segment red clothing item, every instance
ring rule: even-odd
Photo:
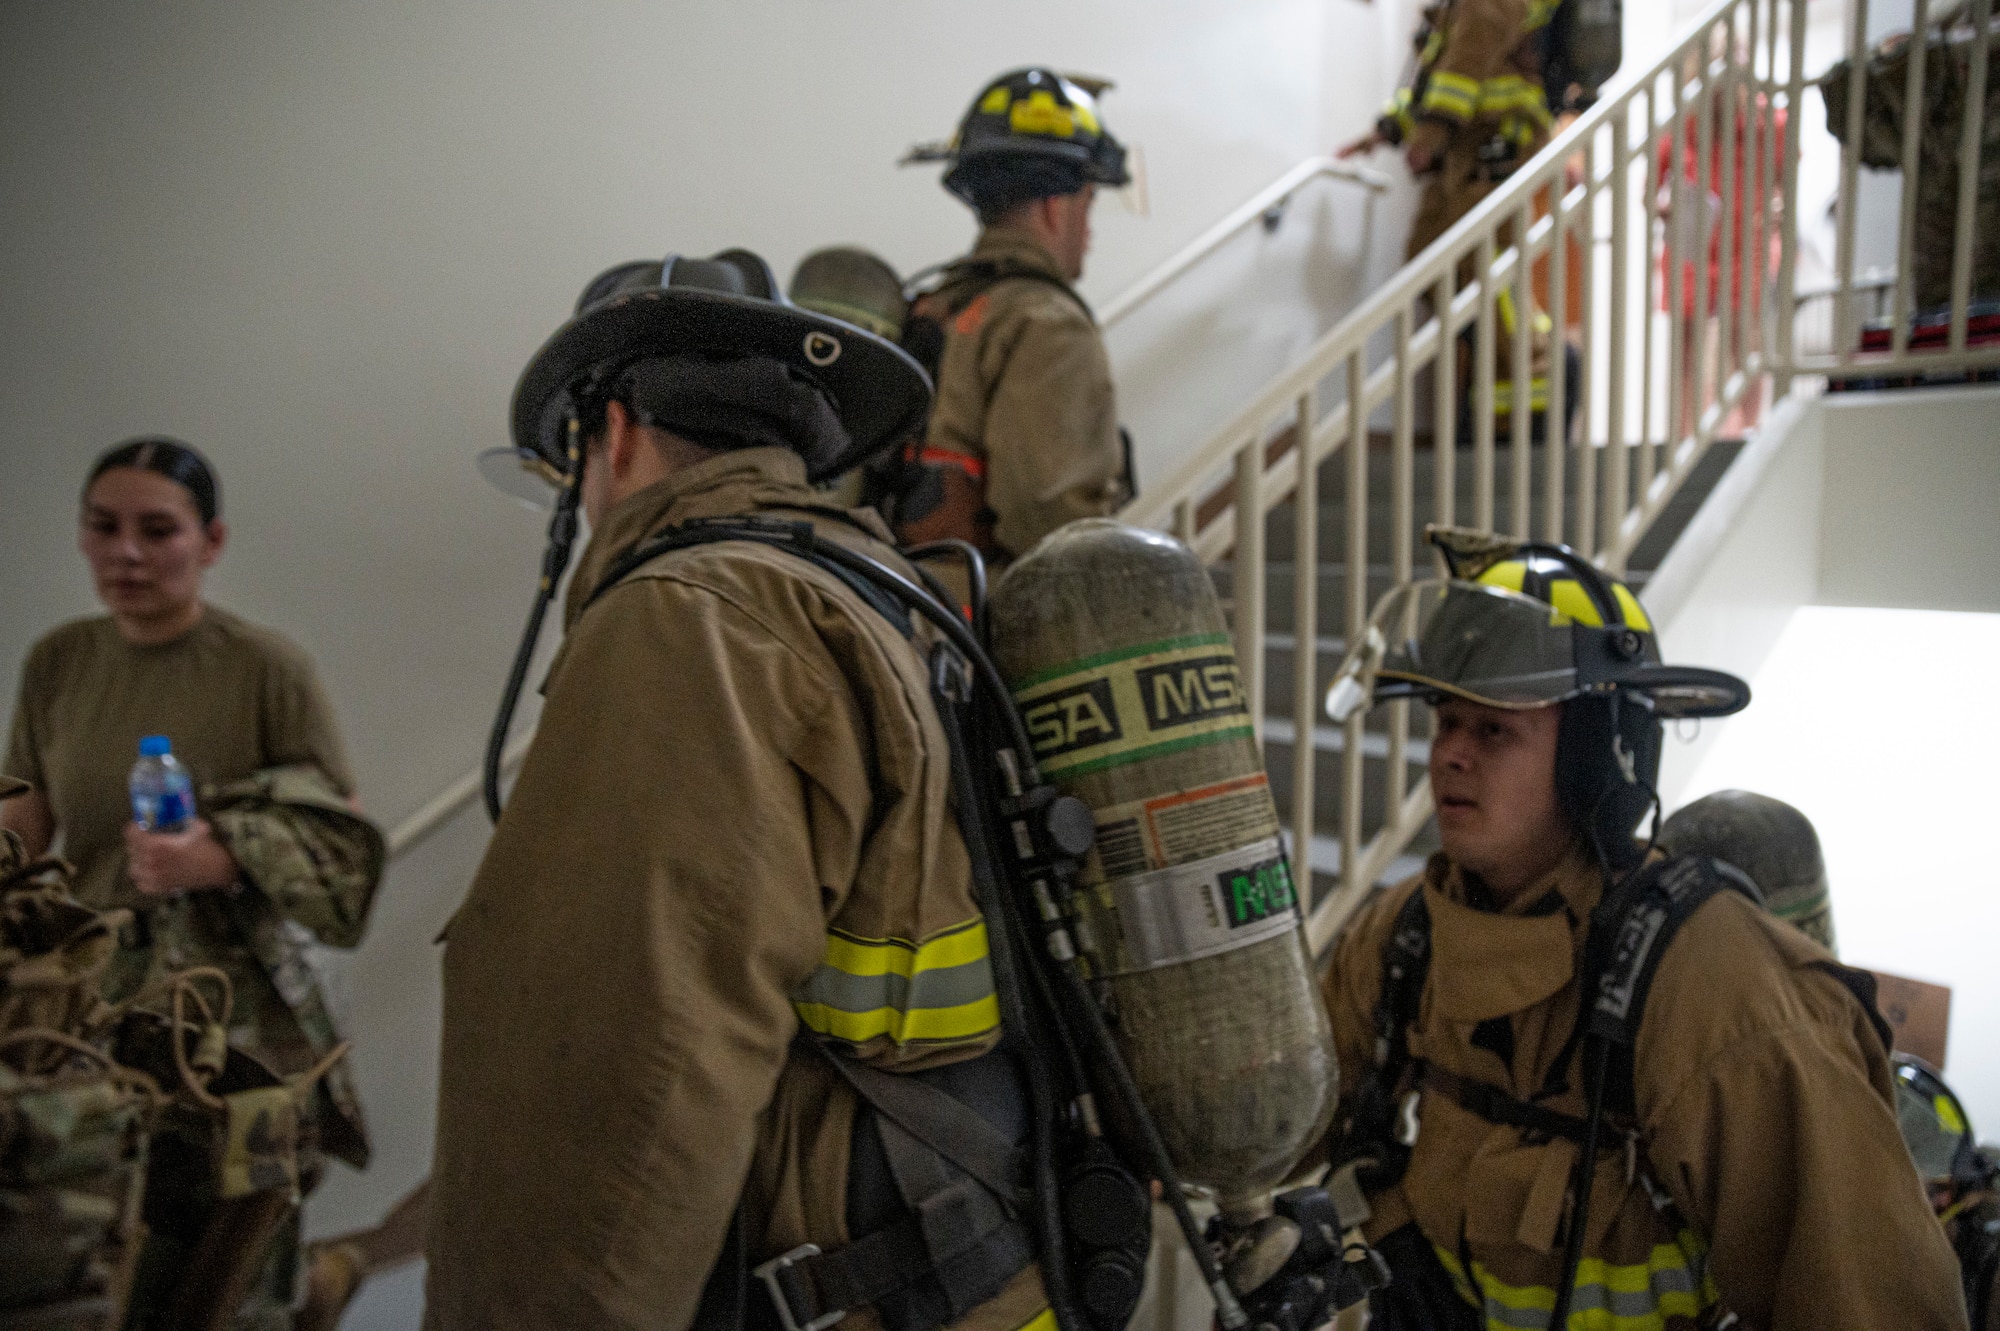
[[[1671,196],[1672,134],[1663,134],[1657,145],[1656,171],[1663,197],[1662,212],[1669,230],[1660,255],[1659,309],[1670,310],[1672,296],[1667,277],[1676,230],[1683,236],[1682,295],[1684,316],[1693,319],[1698,308],[1693,250],[1699,246],[1699,226],[1709,226],[1707,254],[1707,311],[1713,314],[1720,308],[1716,283],[1721,272],[1724,240],[1728,240],[1729,268],[1726,297],[1732,310],[1742,309],[1741,254],[1762,245],[1769,256],[1763,271],[1776,270],[1781,242],[1773,209],[1745,206],[1765,174],[1764,159],[1770,158],[1771,201],[1779,197],[1787,115],[1759,94],[1753,102],[1740,97],[1735,125],[1733,157],[1724,151],[1728,138],[1719,114],[1712,138],[1705,194],[1702,181],[1699,121],[1691,114],[1685,117],[1681,158],[1682,185],[1676,211]],[[1734,175],[1733,209],[1729,218],[1723,219],[1725,175]],[[1752,310],[1761,307],[1761,273],[1753,275]]]

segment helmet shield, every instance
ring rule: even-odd
[[[1350,650],[1326,697],[1327,714],[1341,722],[1372,703],[1403,697],[1457,696],[1488,706],[1517,710],[1544,707],[1582,696],[1622,695],[1658,720],[1726,716],[1748,705],[1749,687],[1725,671],[1662,664],[1653,627],[1628,587],[1596,571],[1567,548],[1517,542],[1449,529],[1434,529],[1431,536],[1459,576],[1400,584],[1378,602],[1361,641]],[[1461,536],[1482,538],[1479,549],[1462,548]]]
[[[1519,593],[1467,581],[1435,579],[1404,585],[1382,598],[1369,624],[1382,643],[1374,693],[1377,700],[1430,693],[1447,693],[1499,708],[1526,709],[1548,706],[1581,693],[1570,618],[1547,603]]]
[[[562,474],[532,449],[513,447],[498,447],[484,450],[477,456],[476,465],[481,476],[497,489],[532,509],[545,512],[553,508],[563,483]]]

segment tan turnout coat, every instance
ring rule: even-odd
[[[1636,1048],[1637,1143],[1602,1155],[1593,1185],[1577,1312],[1608,1303],[1617,1317],[1580,1323],[1596,1328],[1688,1327],[1717,1300],[1757,1331],[1842,1327],[1956,1329],[1966,1325],[1954,1260],[1920,1187],[1895,1122],[1887,1056],[1860,1001],[1824,968],[1831,956],[1800,932],[1728,891],[1696,910],[1659,964]],[[1506,911],[1470,906],[1465,876],[1441,853],[1417,876],[1364,905],[1338,943],[1325,989],[1347,1092],[1358,1090],[1370,1063],[1384,944],[1407,897],[1423,890],[1432,918],[1432,959],[1419,1017],[1410,1034],[1412,1056],[1525,1100],[1535,1093],[1577,1018],[1579,954],[1601,887],[1597,868],[1580,852]],[[1492,1328],[1543,1324],[1561,1265],[1564,1200],[1575,1147],[1563,1139],[1537,1144],[1518,1129],[1486,1123],[1443,1093],[1425,1093],[1412,1163],[1402,1183],[1373,1198],[1372,1238],[1415,1220]],[[1549,1107],[1581,1117],[1585,1104],[1575,1075]]]
[[[842,1035],[876,1066],[908,1070],[982,1053],[998,1036],[966,853],[950,808],[948,756],[918,651],[847,586],[789,553],[741,543],[678,551],[650,561],[586,607],[606,569],[652,531],[690,519],[758,513],[813,520],[824,536],[895,561],[887,547],[827,515],[793,453],[759,448],[718,455],[623,501],[593,535],[569,591],[565,641],[548,677],[539,732],[448,941],[427,1318],[437,1328],[686,1328],[741,1193],[754,1263],[811,1240],[829,1251],[845,1243],[845,1185],[854,1099],[818,1062],[786,1054],[799,1023]],[[983,1331],[1014,1331],[1046,1307],[1032,1268],[962,1324]],[[876,1010],[852,998],[870,963],[895,952],[910,981]],[[984,974],[989,999],[950,1007]],[[947,965],[926,981],[925,958],[955,950]]]
[[[1001,278],[950,316],[925,447],[970,458],[984,469],[985,504],[995,513],[994,538],[1007,554],[1019,556],[1054,529],[1079,518],[1110,515],[1124,499],[1123,460],[1110,365],[1103,338],[1082,299],[1067,288],[1056,260],[1035,240],[1012,228],[986,228],[969,258],[1002,270],[1034,272],[1055,280]],[[951,297],[950,279],[940,293]]]

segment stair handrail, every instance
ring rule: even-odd
[[[1102,307],[1097,316],[1101,327],[1110,329],[1200,264],[1238,234],[1260,220],[1275,230],[1274,210],[1283,210],[1300,190],[1317,179],[1337,179],[1357,184],[1376,194],[1389,189],[1387,176],[1369,167],[1319,155],[1297,163]],[[477,767],[445,786],[391,830],[387,838],[388,858],[391,864],[444,825],[480,793],[482,777]],[[531,725],[511,741],[503,754],[502,774],[511,774],[524,759],[534,730]]]
[[[1791,356],[1786,320],[1761,317],[1791,281],[1797,236],[1786,225],[1775,282],[1764,241],[1777,201],[1795,218],[1797,134],[1770,148],[1772,106],[1798,106],[1803,86],[1805,0],[1714,0],[1661,59],[1618,80],[1601,99],[1347,316],[1121,517],[1174,532],[1210,561],[1230,558],[1232,626],[1250,714],[1262,722],[1267,573],[1263,516],[1290,500],[1294,515],[1290,829],[1296,856],[1308,864],[1315,845],[1317,674],[1318,597],[1320,485],[1299,483],[1345,449],[1346,538],[1344,638],[1357,641],[1368,613],[1370,419],[1387,405],[1392,463],[1389,577],[1407,580],[1414,564],[1414,421],[1417,372],[1432,369],[1436,490],[1434,519],[1569,541],[1616,573],[1736,407]],[[1312,904],[1306,929],[1315,953],[1323,951],[1376,876],[1403,852],[1432,812],[1427,780],[1410,781],[1411,711],[1407,702],[1384,708],[1389,732],[1380,825],[1365,827],[1364,715],[1348,719],[1341,744],[1338,857],[1336,886]],[[1578,436],[1557,424],[1537,481],[1531,452],[1508,447],[1506,523],[1497,522],[1496,379],[1511,385],[1533,379],[1535,321],[1521,318],[1503,335],[1498,308],[1530,309],[1536,268],[1547,268],[1556,345],[1579,333]],[[1706,268],[1711,240],[1722,248],[1721,272],[1743,276],[1742,303],[1704,281],[1687,311],[1680,280],[1667,281],[1676,325],[1698,328],[1692,351],[1670,335],[1668,383],[1655,383],[1654,258],[1673,275]],[[1566,358],[1548,356],[1545,405],[1522,393],[1508,410],[1508,438],[1533,438],[1534,416],[1548,426],[1566,398]],[[1471,335],[1464,396],[1472,403],[1472,512],[1457,512],[1458,342]],[[1698,238],[1661,224],[1663,183],[1670,208],[1705,196],[1712,182],[1723,196],[1722,221],[1697,208]],[[1582,319],[1573,325],[1566,310],[1569,280],[1582,283]],[[1735,210],[1737,175],[1759,204]],[[1609,231],[1605,275],[1599,276],[1598,231]],[[1600,321],[1593,296],[1606,281],[1609,313]],[[1581,246],[1580,273],[1568,275],[1572,239]],[[1712,376],[1705,356],[1713,339],[1719,351]],[[1720,329],[1707,331],[1712,297]],[[1643,263],[1631,243],[1643,231]],[[1564,475],[1573,447],[1576,476]],[[1581,181],[1567,178],[1580,157]]]
[[[1352,182],[1376,194],[1388,191],[1390,180],[1384,173],[1364,165],[1326,156],[1315,156],[1302,160],[1105,305],[1098,313],[1099,326],[1109,330],[1254,223],[1263,222],[1268,230],[1274,231],[1292,197],[1313,180],[1324,178]]]

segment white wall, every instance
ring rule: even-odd
[[[1728,668],[1751,680],[1753,704],[1740,716],[1703,725],[1691,744],[1670,737],[1660,785],[1668,811],[1714,790],[1745,787],[1788,800],[1814,819],[1826,857],[1843,960],[1953,987],[1949,1075],[1986,1139],[2000,1139],[2000,985],[1991,950],[2000,933],[2000,884],[1984,834],[2000,794],[1991,754],[2000,749],[2000,694],[1993,687],[2000,640],[2000,548],[1991,514],[2000,489],[2000,387],[1979,387],[1790,399],[1771,415],[1647,587],[1668,660]]]
[[[1911,394],[1852,394],[1828,399],[1822,413],[1826,464],[1818,603],[1830,605],[1904,607],[1964,611],[2000,612],[2000,522],[1995,522],[1995,501],[2000,498],[2000,389],[1966,388]]]
[[[1807,606],[1797,612],[1753,680],[1760,701],[1724,733],[1681,793],[1688,801],[1718,789],[1749,788],[1791,802],[1812,818],[1822,841],[1842,961],[1952,987],[1946,1073],[1984,1141],[2000,1140],[2000,979],[1992,951],[2000,934],[2000,872],[1986,835],[2000,788],[1990,756],[2000,748],[2000,692],[1992,688],[1992,662],[2000,658],[2000,614]],[[1977,686],[1953,687],[1967,669],[1982,679]]]
[[[1645,594],[1667,660],[1725,669],[1753,679],[1798,607],[1813,600],[1818,589],[1824,461],[1823,416],[1819,402],[1789,398],[1768,415],[1649,582]],[[1669,809],[1684,801],[1683,790],[1703,758],[1730,723],[1726,720],[1670,725],[1660,779],[1661,795]]]

